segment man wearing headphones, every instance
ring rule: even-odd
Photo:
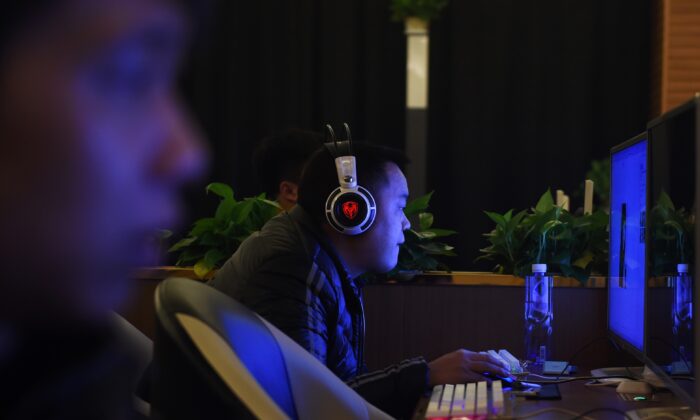
[[[397,264],[399,247],[410,224],[403,212],[408,196],[407,183],[401,169],[408,159],[399,151],[365,143],[336,142],[318,150],[308,161],[300,180],[298,205],[268,222],[261,231],[248,238],[211,281],[211,285],[253,309],[300,344],[372,404],[397,418],[410,418],[418,399],[429,387],[437,384],[473,382],[483,378],[478,372],[488,371],[504,375],[509,374],[501,363],[487,355],[459,350],[427,363],[420,357],[404,361],[377,372],[367,373],[364,362],[364,319],[360,275],[369,272],[386,273]]]

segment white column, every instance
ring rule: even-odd
[[[405,20],[405,34],[407,38],[407,50],[406,105],[408,109],[420,109],[425,110],[428,106],[428,71],[429,45],[428,22],[418,18],[412,17]]]
[[[406,152],[411,162],[407,169],[407,176],[412,197],[416,197],[426,193],[427,161],[426,157],[427,151],[428,98],[429,58],[429,46],[428,21],[412,17],[405,20],[405,31],[407,42],[406,87]]]

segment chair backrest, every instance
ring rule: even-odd
[[[112,317],[114,326],[120,340],[135,357],[137,375],[135,375],[132,387],[134,393],[132,402],[134,410],[146,418],[150,417],[150,404],[142,399],[139,387],[141,378],[147,370],[153,357],[153,341],[149,338],[123,317],[117,313],[113,313]]]
[[[291,339],[265,320],[228,296],[198,281],[186,279],[167,279],[156,290],[156,334],[154,351],[152,417],[172,419],[196,418],[333,419],[390,419],[390,417],[365,401],[322,364]]]
[[[135,355],[137,359],[139,373],[142,374],[150,363],[153,357],[153,341],[127,320],[117,313],[113,313],[112,316],[113,323],[120,338],[129,348]]]

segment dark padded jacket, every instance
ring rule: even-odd
[[[410,359],[377,372],[367,373],[364,362],[364,315],[361,285],[349,278],[343,263],[325,236],[301,207],[296,206],[288,213],[283,213],[269,221],[261,230],[245,240],[234,255],[228,260],[209,284],[249,307],[279,328],[312,354],[368,401],[394,417],[409,418],[419,398],[426,391],[428,367],[422,358]]]

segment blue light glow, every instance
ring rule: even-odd
[[[609,329],[642,352],[643,350],[645,319],[644,314],[645,272],[645,236],[647,185],[647,139],[614,153],[612,157],[610,223],[609,310]]]

